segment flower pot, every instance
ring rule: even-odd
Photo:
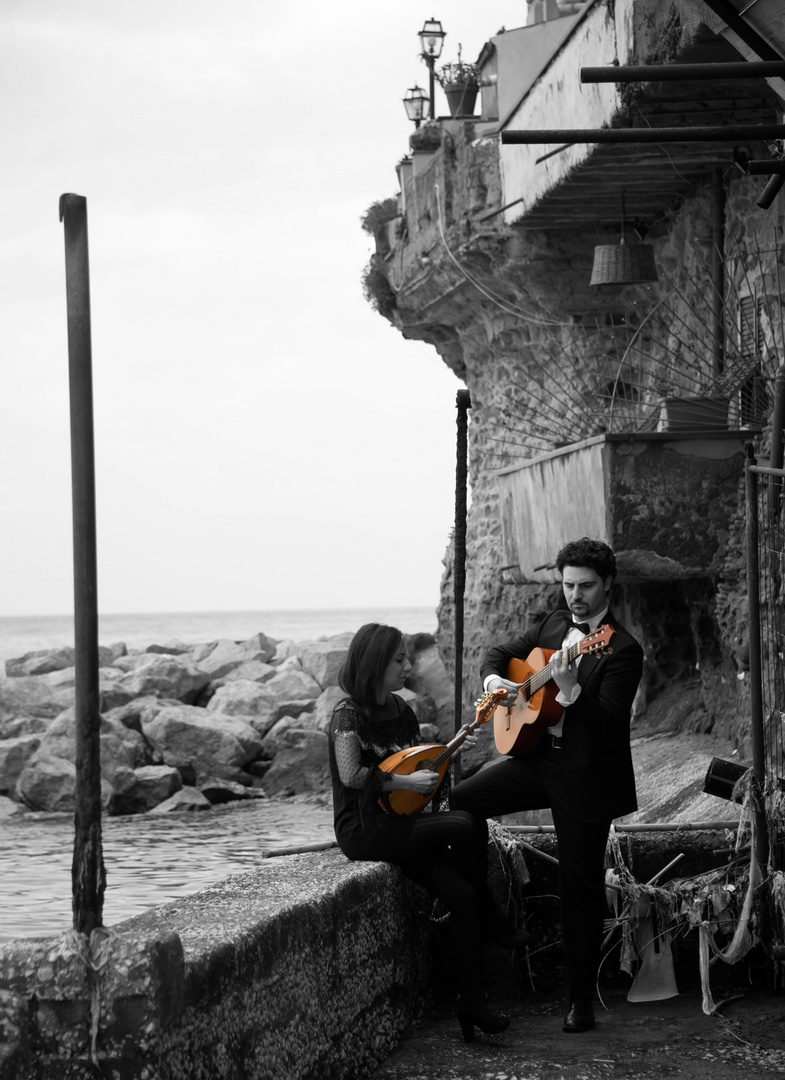
[[[667,397],[662,399],[659,427],[660,431],[692,431],[725,429],[727,425],[729,402],[728,397],[718,396]]]
[[[479,87],[476,82],[463,82],[459,83],[453,83],[443,88],[452,117],[467,115],[473,115]]]

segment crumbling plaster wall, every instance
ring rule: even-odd
[[[464,716],[469,717],[480,686],[477,675],[481,655],[491,642],[512,634],[560,600],[558,587],[515,583],[515,576],[504,570],[496,475],[497,470],[533,453],[525,437],[544,429],[570,439],[570,407],[559,396],[559,386],[576,379],[582,351],[575,348],[575,329],[622,307],[641,318],[667,289],[683,297],[683,322],[676,332],[691,342],[709,340],[708,277],[712,236],[710,182],[698,191],[653,230],[660,285],[626,290],[621,297],[599,297],[589,288],[594,242],[607,242],[584,234],[522,232],[493,220],[462,244],[459,260],[481,288],[457,274],[453,261],[438,244],[431,250],[430,269],[416,288],[399,295],[396,320],[404,334],[431,342],[470,390],[470,508],[467,529],[466,584],[464,599]],[[636,706],[637,724],[732,735],[743,754],[749,750],[743,474],[738,477],[737,514],[726,543],[726,556],[715,576],[669,582],[623,581],[616,585],[614,607],[646,648],[646,675]],[[727,227],[726,256],[731,296],[764,282],[770,295],[780,293],[775,267],[780,208],[764,213],[754,205],[762,185],[731,169],[725,174]],[[453,549],[446,554],[439,615],[439,643],[445,662],[452,668],[454,657]],[[554,390],[538,418],[527,405],[533,380]],[[782,346],[777,295],[767,332]],[[768,461],[768,437],[765,431],[756,449]],[[446,238],[457,250],[459,237],[454,229]]]

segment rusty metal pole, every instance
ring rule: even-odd
[[[462,725],[464,611],[466,540],[468,457],[468,410],[471,406],[470,391],[459,390],[456,397],[457,418],[454,550],[454,614],[455,636],[455,683],[454,728],[456,733]],[[456,784],[461,778],[460,758],[456,758],[453,767],[454,777]]]
[[[501,132],[501,143],[507,145],[620,144],[688,142],[703,141],[736,142],[785,138],[785,124],[762,124],[758,125],[714,126],[691,126],[654,128],[644,127],[636,128],[556,129],[520,130],[506,129]]]
[[[756,830],[756,856],[764,873],[768,858],[768,831],[762,795],[766,778],[763,721],[762,665],[760,622],[760,598],[758,504],[758,489],[752,445],[748,443],[745,487],[746,501],[746,542],[750,692],[752,767],[754,783]]]
[[[105,873],[102,844],[102,827],[99,706],[96,529],[90,298],[86,198],[66,193],[59,200],[60,219],[64,225],[70,402],[75,626],[75,653],[76,799],[74,849],[72,867],[72,901],[74,930],[87,934],[102,924]]]
[[[711,263],[712,285],[713,374],[716,379],[722,374],[725,364],[725,236],[726,202],[722,168],[716,168],[713,174],[712,197],[712,259]]]

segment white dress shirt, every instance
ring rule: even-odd
[[[580,641],[586,636],[577,626],[567,627],[562,643],[562,649],[568,648]],[[561,704],[565,709],[577,701],[582,689],[580,685],[576,683],[570,696],[566,695],[560,689],[555,698],[557,703]],[[607,605],[603,611],[589,619],[585,620],[589,627],[589,632],[596,630],[609,610]],[[564,719],[564,710],[558,722],[547,729],[551,734],[559,738],[562,734]],[[576,666],[580,663],[583,654],[579,653],[574,662]],[[573,617],[573,622],[577,621]]]

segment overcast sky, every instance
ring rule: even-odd
[[[440,18],[447,32],[442,61],[476,58],[484,42],[499,30],[526,24],[527,2],[453,1],[433,10],[411,0],[303,0],[296,4],[254,0],[2,0],[0,7],[0,350],[3,376],[0,403],[0,615],[67,613],[73,609],[70,444],[63,229],[58,219],[59,196],[68,191],[87,197],[91,283],[100,612],[436,605],[444,555],[454,516],[455,396],[461,385],[430,346],[406,341],[362,297],[361,274],[373,247],[359,220],[370,203],[397,193],[395,163],[407,152],[410,130],[401,99],[415,81],[427,88],[427,70],[419,58],[417,32],[427,17]]]

